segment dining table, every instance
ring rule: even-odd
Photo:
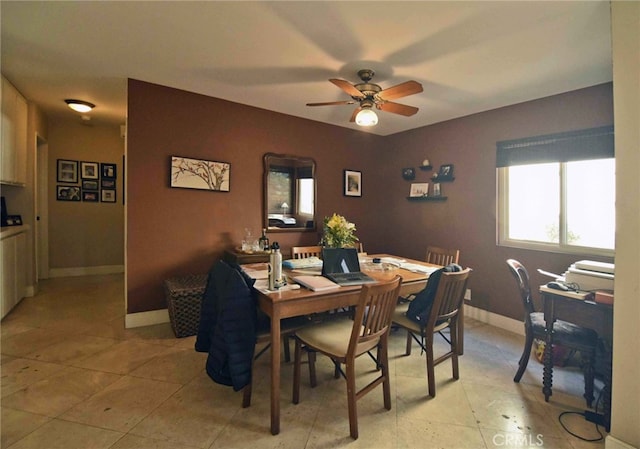
[[[281,352],[272,348],[279,348],[281,337],[281,320],[286,318],[307,315],[345,308],[356,305],[360,294],[361,285],[354,286],[341,286],[335,289],[320,291],[313,291],[303,287],[291,289],[284,289],[272,291],[265,289],[257,289],[258,303],[259,308],[270,317],[271,328],[270,393],[271,434],[278,435],[280,430]],[[402,277],[400,296],[406,296],[417,293],[425,287],[430,273],[441,267],[421,261],[388,254],[374,254],[372,255],[360,255],[361,262],[371,261],[375,258],[400,265],[393,273]],[[296,274],[290,270],[284,270],[285,274],[289,279]],[[458,340],[462,342],[462,330]],[[464,325],[459,325],[461,331]]]

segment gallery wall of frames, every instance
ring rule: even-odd
[[[117,165],[113,163],[81,161],[62,159],[57,159],[57,174],[56,197],[57,201],[66,201],[116,203],[117,199],[117,191],[116,187],[117,175]]]

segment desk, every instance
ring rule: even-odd
[[[280,319],[331,310],[356,305],[360,294],[361,286],[348,286],[333,290],[320,292],[316,292],[302,288],[298,290],[290,290],[266,294],[258,291],[259,307],[271,318],[271,434],[276,435],[280,430],[280,349],[280,342],[281,336]],[[401,269],[398,274],[403,278],[400,295],[404,296],[421,291],[425,287],[428,275],[421,273],[416,273]],[[434,265],[419,261],[406,259],[409,262],[434,267]],[[398,257],[381,254],[374,257]]]
[[[543,392],[546,402],[552,394],[553,358],[552,354],[553,334],[553,326],[556,319],[562,319],[581,326],[592,329],[598,333],[598,337],[605,342],[606,353],[604,365],[603,412],[605,426],[608,432],[610,423],[611,389],[611,352],[613,337],[613,305],[600,304],[589,300],[571,298],[571,292],[564,292],[550,289],[541,285],[540,290],[544,305],[544,312],[547,334],[544,356],[543,383]]]

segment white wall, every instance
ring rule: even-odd
[[[616,219],[617,224],[616,243],[616,281],[615,286],[612,418],[611,434],[606,441],[606,448],[640,447],[640,351],[637,346],[640,341],[640,235],[640,61],[640,2],[612,1],[612,29],[614,112],[617,178]]]

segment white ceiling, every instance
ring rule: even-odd
[[[181,1],[127,2],[106,1],[90,2],[30,2],[1,0],[1,71],[28,99],[38,104],[48,115],[75,114],[62,103],[64,98],[79,98],[98,105],[90,115],[93,123],[125,123],[127,79],[133,78],[326,123],[363,130],[348,121],[356,105],[306,107],[305,103],[349,100],[348,95],[327,80],[340,77],[356,84],[358,69],[371,67],[377,73],[373,80],[384,88],[412,79],[422,83],[424,92],[393,101],[420,108],[412,118],[379,111],[379,125],[365,130],[383,136],[487,110],[612,81],[609,2],[596,1],[488,2],[367,1],[337,2],[193,2]]]

